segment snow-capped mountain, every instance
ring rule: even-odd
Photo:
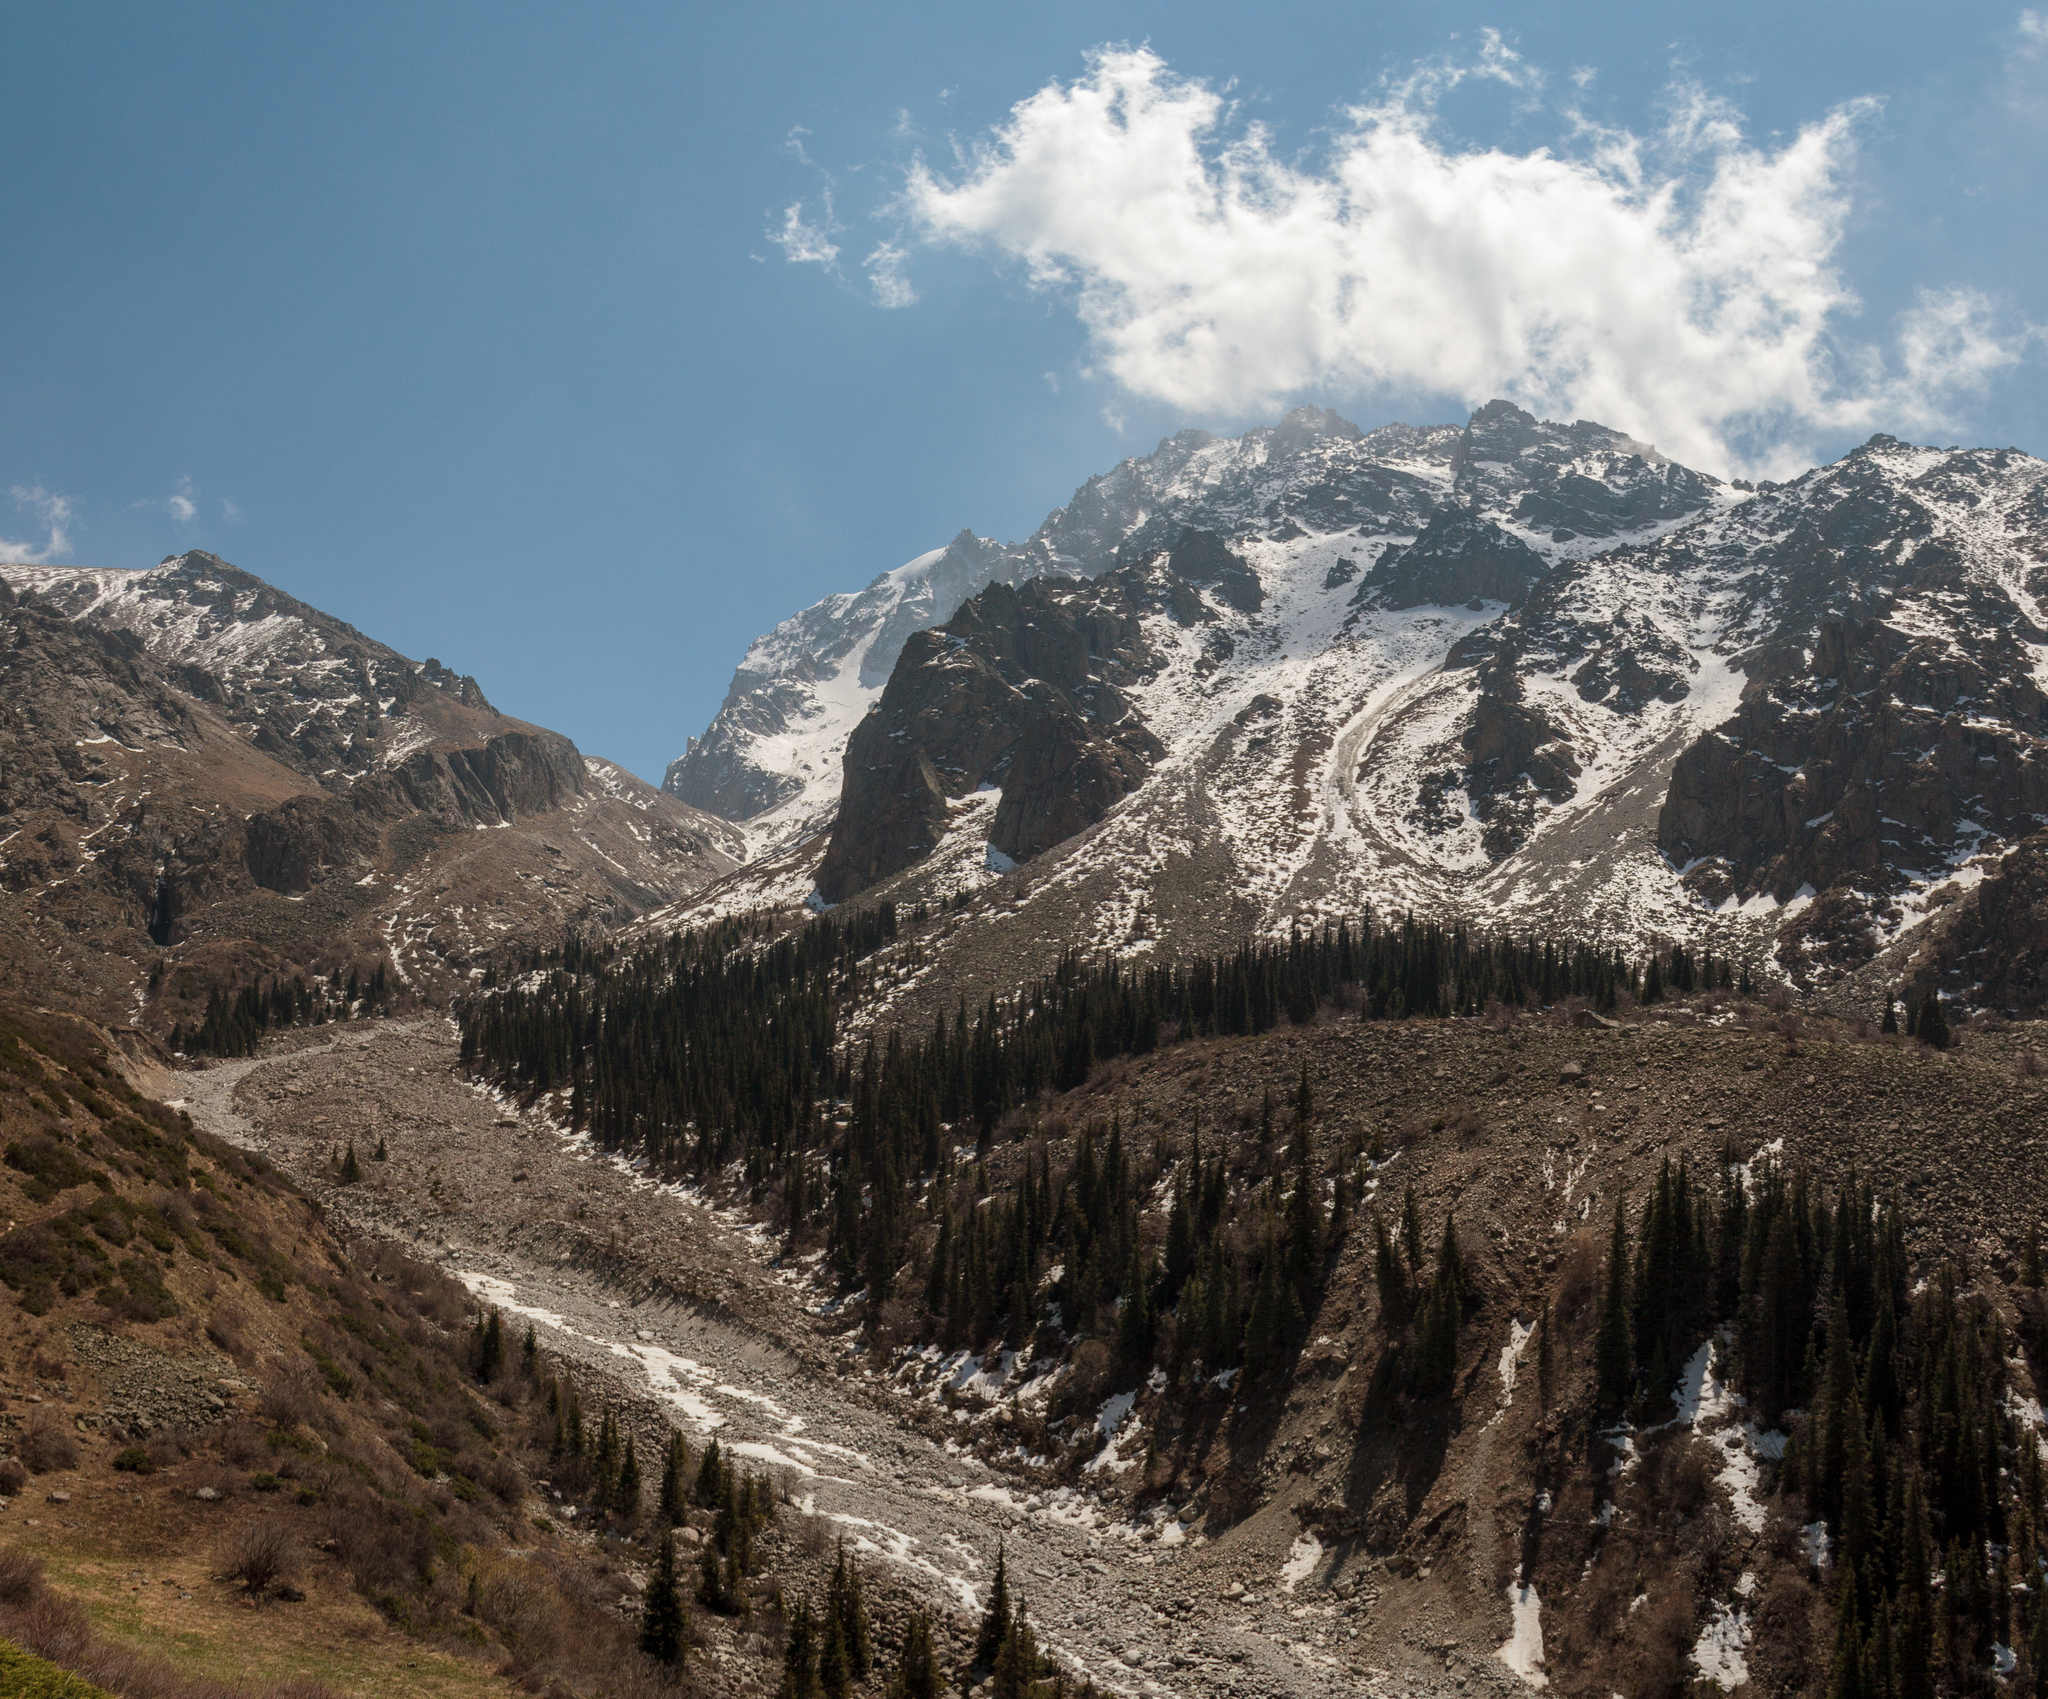
[[[992,584],[1017,585],[1047,574],[1088,579],[1173,538],[1184,527],[1288,539],[1354,528],[1363,537],[1412,539],[1440,507],[1472,512],[1511,531],[1542,565],[1654,533],[1718,499],[1715,482],[1665,460],[1652,449],[1598,425],[1544,426],[1505,403],[1493,403],[1464,426],[1387,427],[1368,434],[1330,411],[1307,407],[1233,440],[1186,430],[1085,484],[1023,544],[999,544],[964,530],[950,543],[879,577],[861,593],[830,597],[781,624],[751,645],[713,722],[669,768],[662,788],[692,805],[746,824],[756,857],[804,839],[827,827],[836,811],[846,740],[880,694],[910,635],[948,620],[965,600]]]
[[[847,737],[877,697],[911,632],[944,621],[970,596],[995,581],[1015,582],[1055,568],[1043,555],[1010,550],[963,530],[952,542],[880,575],[861,593],[830,596],[755,639],[736,671],[726,699],[703,736],[689,738],[685,754],[670,764],[661,788],[688,805],[748,826],[748,838],[758,854],[813,835],[829,823],[838,803],[841,761]]]
[[[1837,464],[1759,490],[1716,483],[1594,424],[1552,425],[1493,402],[1465,427],[1361,433],[1323,413],[1228,442],[1186,434],[1088,487],[1032,541],[1074,575],[979,592],[942,625],[911,637],[872,712],[849,736],[841,807],[827,841],[736,873],[717,900],[983,895],[1010,954],[1049,955],[1068,942],[1132,951],[1274,931],[1318,915],[1409,910],[1608,934],[1698,939],[1809,981],[1900,966],[1928,943],[1921,922],[1971,893],[2012,846],[2048,825],[2048,465],[2014,451],[1939,451],[1878,437]],[[1054,547],[1080,510],[1091,552]]]

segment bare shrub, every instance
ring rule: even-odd
[[[1689,1435],[1653,1449],[1644,1485],[1652,1502],[1683,1517],[1693,1517],[1711,1498],[1715,1470],[1710,1449]]]
[[[1064,1410],[1090,1410],[1099,1404],[1106,1391],[1114,1361],[1113,1353],[1103,1341],[1091,1338],[1080,1342],[1072,1352],[1068,1376],[1059,1391],[1060,1402]]]
[[[44,1586],[42,1560],[18,1548],[0,1548],[0,1604],[10,1608],[21,1608],[30,1602]]]
[[[237,1420],[221,1424],[215,1433],[215,1442],[224,1461],[239,1467],[247,1464],[263,1450],[264,1431],[256,1424],[247,1420]]]
[[[17,1455],[28,1470],[36,1474],[77,1468],[80,1454],[76,1437],[57,1411],[44,1405],[32,1411],[17,1446]]]
[[[150,1437],[144,1449],[151,1464],[157,1468],[166,1468],[178,1465],[189,1453],[189,1442],[186,1436],[162,1432]]]
[[[28,1471],[18,1459],[10,1457],[0,1460],[0,1497],[14,1497],[24,1490],[28,1482]]]
[[[282,1526],[266,1520],[252,1520],[243,1525],[230,1548],[224,1578],[242,1581],[249,1593],[259,1598],[271,1588],[286,1580],[292,1551],[289,1538]]]
[[[559,1593],[547,1571],[529,1561],[508,1558],[483,1561],[475,1573],[475,1599],[478,1618],[497,1633],[511,1651],[516,1665],[529,1668],[552,1661],[559,1653],[570,1625]]]
[[[525,1477],[511,1459],[501,1454],[491,1459],[483,1468],[478,1477],[478,1483],[507,1505],[516,1507],[522,1500],[526,1492]]]
[[[2039,1077],[2048,1067],[2039,1051],[2031,1048],[2020,1052],[2015,1061],[2015,1070],[2018,1075],[2029,1078]]]
[[[836,1527],[825,1517],[816,1513],[801,1513],[796,1520],[796,1532],[801,1545],[815,1556],[823,1557],[832,1551],[836,1535]]]
[[[273,1426],[290,1429],[311,1424],[319,1412],[320,1400],[311,1371],[294,1365],[274,1375],[260,1405],[261,1413]]]
[[[217,1311],[207,1320],[206,1333],[209,1341],[240,1366],[253,1366],[255,1353],[239,1323],[239,1318],[230,1312]]]
[[[31,1358],[31,1373],[36,1379],[61,1383],[67,1379],[67,1369],[64,1362],[51,1358],[38,1349]]]
[[[325,1534],[335,1542],[335,1552],[358,1588],[369,1595],[392,1592],[416,1583],[432,1571],[433,1541],[427,1525],[402,1505],[381,1498],[359,1482],[337,1478],[327,1494]]]
[[[916,1341],[920,1315],[917,1307],[900,1298],[892,1298],[872,1311],[869,1318],[870,1334],[877,1347],[892,1354]]]

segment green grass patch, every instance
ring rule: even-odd
[[[107,1691],[16,1646],[9,1641],[0,1638],[0,1691],[13,1699],[115,1699]]]

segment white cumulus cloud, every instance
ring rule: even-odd
[[[1540,81],[1491,35],[1472,66],[1425,68],[1374,103],[1352,107],[1315,162],[1281,158],[1267,133],[1206,84],[1178,77],[1146,49],[1098,50],[1081,80],[1042,87],[943,175],[920,160],[911,169],[901,208],[923,239],[1022,261],[1035,284],[1067,295],[1090,336],[1096,365],[1129,392],[1194,415],[1246,415],[1303,395],[1458,394],[1472,404],[1502,394],[1548,416],[1599,418],[1710,470],[1771,470],[1798,460],[1815,433],[1853,428],[1917,429],[1943,423],[1951,401],[2018,357],[1985,298],[1965,292],[1926,293],[1880,347],[1843,340],[1859,301],[1838,267],[1858,133],[1874,107],[1852,102],[1771,147],[1750,142],[1726,105],[1679,89],[1663,129],[1645,137],[1567,117],[1565,146],[1521,153],[1442,140],[1432,109],[1437,92],[1470,75],[1530,88]]]
[[[71,540],[68,529],[74,510],[70,499],[46,489],[39,480],[29,485],[12,487],[10,493],[17,509],[33,515],[35,525],[46,534],[40,543],[0,537],[0,561],[25,564],[43,564],[70,552]]]
[[[189,523],[196,517],[197,511],[194,488],[190,476],[181,476],[176,482],[172,492],[165,504],[166,510],[172,519],[180,524]]]

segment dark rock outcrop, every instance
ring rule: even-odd
[[[599,912],[612,922],[683,895],[732,865],[698,815],[604,763],[588,763],[566,737],[498,715],[472,681],[432,660],[418,665],[210,556],[186,556],[145,574],[9,566],[0,584],[0,971],[48,995],[136,1011],[135,983],[180,1003],[160,1028],[202,1006],[210,985],[385,959],[441,994],[466,980],[470,948],[492,948],[520,914],[567,923]]]
[[[1995,870],[1956,904],[1950,921],[1935,937],[1921,965],[1926,974],[1953,991],[1966,992],[1977,1005],[2018,1017],[2038,1017],[2048,1012],[2048,831],[2033,833],[2004,856]]]
[[[998,582],[967,602],[945,626],[911,636],[880,699],[849,740],[840,807],[816,881],[821,898],[836,903],[929,855],[945,831],[949,802],[986,785],[1002,789],[988,841],[1003,855],[1026,860],[1094,822],[1140,783],[1162,750],[1118,689],[1156,663],[1143,642],[1142,614],[1166,610],[1176,596],[1201,604],[1201,588],[1177,575],[1168,557],[1157,556],[1091,583],[1045,577],[1016,588]],[[1237,558],[1204,539],[1189,558],[1218,597],[1244,599],[1257,589],[1230,564]]]
[[[1734,718],[1687,749],[1678,760],[1658,824],[1664,854],[1740,892],[1764,891],[1786,901],[1804,885],[1821,892],[1843,879],[1887,890],[1904,874],[1933,875],[1986,838],[2023,837],[2048,813],[2048,764],[2041,759],[2039,732],[2048,731],[2048,705],[2021,657],[2009,619],[2002,629],[1986,624],[1973,654],[1942,638],[1909,635],[1879,619],[1830,619],[1820,627],[1805,674],[1756,680]]]
[[[1422,606],[1455,606],[1490,601],[1519,604],[1547,569],[1546,562],[1527,545],[1486,518],[1448,508],[1435,514],[1410,546],[1385,550],[1353,595],[1354,604],[1399,610]]]

